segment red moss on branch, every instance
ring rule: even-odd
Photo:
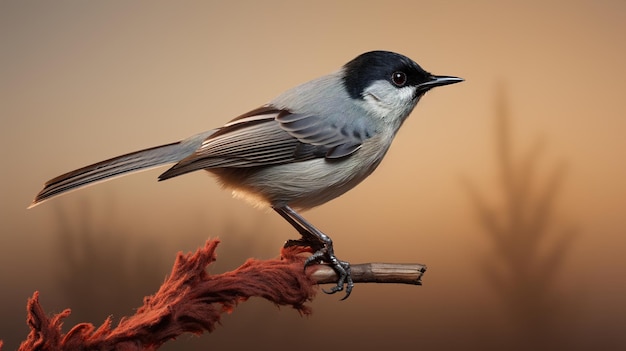
[[[109,350],[114,351],[155,350],[165,342],[184,333],[200,334],[206,331],[211,332],[219,321],[222,313],[231,311],[238,303],[254,296],[262,297],[278,305],[289,305],[303,314],[311,314],[311,309],[303,304],[315,296],[314,283],[310,276],[313,270],[302,270],[304,259],[300,254],[306,250],[298,246],[282,249],[281,258],[261,261],[250,259],[234,271],[216,275],[206,273],[205,268],[215,260],[215,251],[219,240],[208,240],[203,248],[198,249],[194,254],[179,254],[170,275],[156,294],[144,298],[144,305],[138,309],[135,315],[123,318],[114,329],[110,317],[98,328],[88,322],[75,325],[66,335],[61,332],[62,321],[70,314],[69,308],[49,318],[39,303],[38,291],[28,302],[28,323],[31,329],[27,338],[20,346],[19,351],[42,350]]]

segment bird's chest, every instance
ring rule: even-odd
[[[253,169],[241,169],[233,168],[208,170],[218,176],[224,186],[231,189],[237,197],[243,197],[253,201],[252,203],[277,207],[288,205],[298,209],[306,209],[318,206],[343,194],[354,187],[372,173],[381,162],[390,144],[390,140],[376,136],[363,143],[361,148],[349,156],[337,159],[320,158]]]
[[[349,157],[338,159],[317,159],[306,162],[306,167],[298,167],[299,171],[292,172],[293,192],[290,193],[288,204],[297,208],[310,208],[320,205],[337,197],[352,189],[371,174],[379,165],[388,149],[390,143],[381,143],[376,140],[368,140],[362,147]]]

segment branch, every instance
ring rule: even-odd
[[[294,246],[282,250],[280,258],[265,260],[249,259],[236,270],[217,275],[209,275],[204,269],[215,260],[215,251],[219,240],[208,240],[203,248],[198,249],[194,254],[179,254],[170,275],[155,294],[144,298],[144,305],[132,316],[122,318],[117,326],[113,328],[111,316],[97,329],[91,323],[80,323],[63,335],[61,328],[63,319],[70,315],[70,309],[48,318],[39,302],[39,293],[35,292],[27,305],[28,317],[27,321],[31,330],[27,338],[20,346],[19,351],[45,350],[155,350],[167,341],[185,333],[200,334],[213,331],[222,313],[231,311],[237,304],[255,296],[264,298],[278,305],[291,306],[302,314],[307,315],[313,311],[304,304],[314,298],[316,284],[335,283],[337,278],[332,268],[325,265],[315,265],[303,270],[306,248]],[[399,283],[421,285],[421,278],[427,267],[417,264],[395,264],[372,263],[351,266],[354,282]]]
[[[366,263],[362,264],[351,265],[351,272],[354,283],[395,283],[417,285],[422,285],[421,279],[426,270],[426,266],[421,264],[403,264],[381,263]],[[309,274],[316,284],[335,284],[338,278],[336,273],[330,266],[324,265],[317,265],[312,267],[312,272]]]

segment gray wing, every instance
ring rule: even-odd
[[[356,151],[364,140],[374,134],[372,129],[359,126],[355,127],[348,124],[340,118],[332,119],[294,113],[284,109],[277,109],[269,104],[236,118],[205,139],[201,146],[192,154],[179,162],[158,178],[162,180],[201,169],[232,167],[254,167],[297,162],[318,158],[338,158],[347,156]]]
[[[289,113],[284,113],[277,116],[277,120],[282,128],[302,143],[318,146],[322,146],[327,149],[324,156],[327,158],[339,158],[347,156],[351,154],[360,148],[363,141],[371,137],[376,132],[372,125],[367,124],[367,119],[351,121],[341,116],[328,116],[324,118],[309,114]]]

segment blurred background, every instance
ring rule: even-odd
[[[626,348],[626,161],[626,99],[622,96],[626,90],[626,2],[621,0],[583,1],[262,1],[150,1],[0,1],[0,266],[0,336],[7,350],[15,349],[27,334],[25,303],[36,289],[47,313],[73,309],[65,329],[79,322],[102,323],[109,314],[116,319],[134,313],[144,295],[154,293],[169,271],[177,252],[195,250],[209,237],[219,237],[218,260],[210,269],[211,274],[233,269],[249,257],[274,258],[285,240],[298,236],[281,217],[234,199],[202,171],[159,183],[160,168],[67,194],[30,210],[25,209],[46,180],[65,172],[119,154],[174,141],[217,126],[266,102],[287,88],[335,70],[362,52],[381,49],[404,53],[433,73],[464,77],[467,82],[430,91],[404,125],[381,167],[359,187],[339,198],[304,215],[333,238],[339,258],[353,262],[417,262],[429,265],[422,286],[358,285],[348,301],[320,293],[311,305],[315,313],[307,319],[257,298],[240,305],[212,334],[182,337],[166,345],[165,350],[237,349],[312,350],[329,347],[369,350],[382,349],[577,349],[616,350]]]

